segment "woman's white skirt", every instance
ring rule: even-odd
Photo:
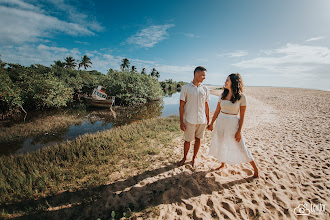
[[[231,115],[220,112],[216,122],[216,126],[213,132],[213,135],[209,151],[209,155],[216,157],[219,162],[230,164],[246,163],[254,160],[252,154],[246,146],[244,140],[243,133],[241,133],[241,138],[240,142],[236,142],[235,135],[238,129],[239,123],[239,118],[235,115]]]

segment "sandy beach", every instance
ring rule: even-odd
[[[214,158],[207,155],[212,133],[208,131],[200,149],[197,159],[197,167],[193,168],[187,162],[182,168],[170,163],[166,165],[155,164],[150,171],[91,190],[82,191],[71,195],[68,193],[58,198],[58,203],[63,205],[54,206],[45,213],[38,215],[39,218],[49,216],[59,219],[82,219],[87,216],[103,219],[113,210],[117,210],[121,207],[134,207],[135,211],[132,219],[329,219],[330,189],[330,136],[329,132],[330,118],[330,92],[302,89],[259,87],[247,87],[246,92],[248,103],[243,130],[246,143],[252,153],[259,168],[260,178],[251,178],[253,170],[250,164],[244,164],[229,166],[220,172],[212,170],[220,165]],[[86,204],[76,203],[74,197],[78,197],[84,194],[98,193],[95,201]],[[183,137],[178,137],[172,150],[182,156],[183,146]],[[300,205],[305,205],[307,215],[296,215],[293,210]],[[223,90],[213,90],[212,94],[219,95]],[[192,156],[192,147],[188,155],[188,162]],[[71,198],[64,205],[63,199]]]

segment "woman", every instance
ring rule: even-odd
[[[216,126],[213,135],[209,152],[209,155],[216,157],[218,161],[222,162],[221,166],[217,170],[224,168],[226,163],[231,164],[245,163],[249,162],[252,166],[254,170],[254,174],[253,177],[258,177],[258,169],[256,166],[252,155],[246,146],[242,134],[242,129],[246,107],[246,97],[243,93],[244,85],[241,77],[239,73],[231,74],[227,77],[225,84],[224,91],[219,99],[216,110],[214,113],[212,120],[208,127],[208,129],[212,131],[215,120],[217,119]],[[238,119],[238,112],[240,112],[240,116]]]

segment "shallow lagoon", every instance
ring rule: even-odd
[[[32,137],[29,137],[19,141],[4,143],[0,143],[0,155],[18,154],[36,150],[48,146],[50,146],[72,140],[81,135],[94,133],[102,131],[143,119],[158,117],[167,117],[173,115],[179,115],[180,92],[178,92],[171,95],[165,96],[161,102],[154,102],[139,106],[127,108],[121,108],[114,107],[112,112],[108,109],[88,109],[81,111],[81,109],[76,111],[72,110],[69,114],[77,114],[81,115],[81,123],[73,124],[68,127],[59,129],[54,132]],[[209,104],[210,106],[210,111],[214,111],[217,105],[218,97],[211,95]],[[58,113],[50,112],[50,114],[60,114]]]

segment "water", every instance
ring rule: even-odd
[[[165,97],[164,100],[164,108],[162,112],[162,117],[167,117],[171,115],[179,115],[180,94],[179,92],[178,92],[169,97]],[[210,95],[209,105],[210,111],[215,111],[215,109],[216,109],[219,97],[218,96]]]
[[[66,141],[73,140],[80,135],[96,133],[96,132],[111,129],[118,126],[128,124],[134,121],[158,117],[167,117],[173,115],[179,115],[180,92],[178,92],[169,96],[165,96],[162,102],[153,102],[141,106],[124,108],[122,107],[118,108],[114,107],[115,115],[109,109],[89,109],[83,113],[79,112],[81,115],[81,122],[77,124],[73,124],[68,127],[59,129],[52,133],[46,133],[38,136],[26,138],[26,139],[14,142],[6,143],[0,143],[0,155],[6,155],[15,153],[18,154],[36,150],[44,147],[62,143]],[[210,111],[214,111],[218,101],[218,97],[210,95],[210,102],[209,100]]]

